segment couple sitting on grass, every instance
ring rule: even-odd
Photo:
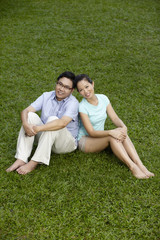
[[[83,74],[76,76],[71,72],[63,72],[57,79],[55,91],[47,92],[44,93],[38,98],[32,104],[22,111],[21,115],[22,125],[18,138],[17,145],[17,149],[15,157],[17,160],[5,171],[10,172],[15,170],[20,174],[24,175],[35,169],[38,164],[44,164],[49,165],[51,152],[58,153],[66,153],[74,151],[77,147],[82,151],[87,153],[92,152],[99,152],[110,146],[113,152],[120,160],[126,164],[136,178],[145,179],[154,176],[154,174],[147,170],[141,161],[132,142],[127,134],[127,128],[120,118],[119,119],[106,95],[94,93],[94,83],[87,75]],[[112,130],[104,130],[104,125],[108,114],[116,128]],[[75,87],[83,98],[80,104],[72,94]],[[34,154],[29,162],[28,162],[33,146],[34,140],[38,140],[38,144]],[[36,113],[37,111],[41,111],[41,118]],[[78,120],[78,112],[80,116],[80,123]]]

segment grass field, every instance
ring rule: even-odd
[[[0,240],[32,240],[36,239],[69,240],[160,240],[160,234],[160,171],[159,167],[160,149],[160,113],[159,109],[160,101],[160,2],[156,0],[63,0],[57,1],[53,0],[0,0],[0,45],[1,49],[0,98],[1,102],[0,107],[1,120],[0,125],[1,132],[0,151],[0,216]],[[6,173],[5,169],[11,165],[14,160],[17,136],[21,125],[20,112],[45,91],[51,91],[54,87],[57,76],[66,69],[75,72],[75,74],[86,73],[95,81],[96,93],[102,93],[108,96],[114,108],[120,117],[128,127],[128,132],[142,160],[149,170],[155,172],[155,177],[151,179],[141,180],[134,178],[126,166],[119,161],[112,153],[110,149],[100,153],[92,154],[85,154],[78,151],[63,155],[52,155],[49,167],[42,165],[30,174],[23,176],[16,173]],[[106,129],[114,128],[109,119],[106,124]],[[74,95],[80,100],[82,100],[75,90]]]

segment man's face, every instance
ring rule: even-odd
[[[56,97],[58,101],[60,101],[64,99],[70,95],[73,91],[73,84],[71,80],[65,77],[61,78],[60,78],[57,83],[56,86],[55,90],[56,94]]]

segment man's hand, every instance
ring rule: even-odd
[[[25,133],[25,135],[31,137],[31,136],[35,136],[37,134],[34,129],[35,126],[31,124],[26,124],[24,125],[23,125]]]
[[[38,132],[40,132],[40,130],[39,126],[33,126],[33,129],[36,135]]]

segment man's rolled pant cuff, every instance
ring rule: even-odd
[[[21,160],[26,163],[28,163],[28,159],[24,156],[16,154],[15,157],[17,159]]]
[[[42,161],[44,160],[38,160],[34,158],[31,159],[31,160],[36,162],[40,164],[44,164],[48,166],[49,166],[49,163],[50,161],[46,159],[47,160]]]

